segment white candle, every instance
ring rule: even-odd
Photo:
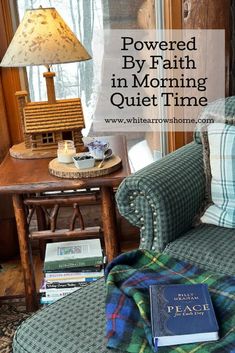
[[[65,141],[63,150],[62,148],[61,148],[57,150],[57,154],[58,160],[60,163],[64,163],[66,164],[73,163],[73,161],[72,157],[74,157],[76,153],[76,149],[74,148],[68,147],[67,141]]]

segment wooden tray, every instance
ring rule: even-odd
[[[62,178],[70,178],[74,179],[79,178],[86,178],[102,176],[109,174],[117,170],[121,167],[122,163],[121,158],[118,156],[113,155],[113,156],[109,158],[110,159],[104,161],[103,167],[99,168],[97,167],[100,163],[100,161],[96,161],[95,165],[93,168],[83,169],[77,169],[73,163],[69,164],[65,164],[58,162],[57,158],[53,159],[49,164],[49,172],[53,175]]]

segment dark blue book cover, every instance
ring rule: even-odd
[[[207,285],[203,284],[190,284],[188,285],[154,285],[150,286],[150,294],[151,320],[154,344],[156,349],[160,346],[206,341],[218,340],[218,325]]]

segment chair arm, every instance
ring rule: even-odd
[[[180,235],[186,232],[192,225],[193,219],[203,203],[205,191],[205,180],[203,164],[203,160],[202,145],[193,142],[168,155],[160,160],[155,162],[126,178],[119,187],[116,194],[116,198],[119,210],[122,215],[133,224],[140,228],[140,248],[162,251],[168,243],[174,240]]]

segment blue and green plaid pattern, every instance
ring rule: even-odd
[[[231,228],[235,228],[235,126],[219,123],[209,125],[207,129],[210,153],[209,158],[211,177],[211,199],[213,203],[205,212],[201,219],[203,223],[213,224],[219,226]]]
[[[144,250],[137,250],[122,255],[117,258],[108,266],[106,276],[107,291],[106,310],[106,314],[107,322],[106,326],[107,340],[107,347],[114,348],[133,353],[152,353],[153,351],[150,319],[149,292],[149,284],[176,283],[180,284],[193,283],[204,283],[208,285],[215,310],[220,329],[219,333],[220,337],[219,341],[166,347],[159,347],[159,353],[231,353],[235,351],[235,277],[219,275],[215,275],[210,272],[199,269],[193,265],[182,261],[176,260],[169,256]]]

